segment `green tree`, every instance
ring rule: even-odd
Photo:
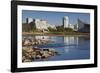
[[[54,29],[50,27],[48,27],[48,31],[52,32],[56,32],[56,29]]]
[[[73,29],[71,28],[64,28],[64,31],[67,32],[73,32]]]
[[[58,32],[64,32],[64,30],[63,26],[58,26],[56,27]]]

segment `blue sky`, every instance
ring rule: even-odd
[[[53,25],[62,25],[63,21],[64,20],[62,20],[64,16],[68,16],[69,18],[69,23],[72,24],[77,24],[77,20],[79,17],[82,21],[87,23],[90,24],[90,14],[88,13],[81,13],[67,12],[54,12],[48,11],[50,12],[46,11],[41,11],[27,10],[22,10],[22,22],[25,23],[26,21],[27,16],[28,17],[32,17],[34,19],[38,18],[44,20],[45,20],[49,23]]]

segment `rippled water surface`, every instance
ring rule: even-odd
[[[39,45],[36,47],[43,48],[52,48],[56,50],[58,53],[59,51],[59,55],[51,56],[53,57],[48,58],[48,60],[54,60],[52,61],[57,60],[75,60],[79,59],[77,60],[82,59],[89,59],[90,57],[90,40],[89,36],[29,36],[27,37],[32,37],[36,39],[50,40],[51,42],[48,43],[44,45]]]

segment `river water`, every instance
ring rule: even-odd
[[[50,40],[51,42],[48,43],[44,45],[39,45],[36,47],[43,48],[52,48],[56,50],[59,54],[60,55],[51,56],[53,57],[48,58],[48,61],[51,61],[58,60],[56,61],[61,60],[76,60],[85,59],[89,59],[90,57],[90,40],[89,36],[76,36],[70,35],[72,36],[30,36],[33,37],[36,39]]]

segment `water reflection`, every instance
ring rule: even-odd
[[[52,41],[46,44],[38,45],[37,46],[37,47],[42,48],[53,48],[62,54],[59,56],[52,57],[48,60],[66,60],[81,59],[89,59],[90,57],[90,40],[89,36],[23,36],[23,38],[28,38],[40,40],[45,40],[43,41],[48,40]]]

